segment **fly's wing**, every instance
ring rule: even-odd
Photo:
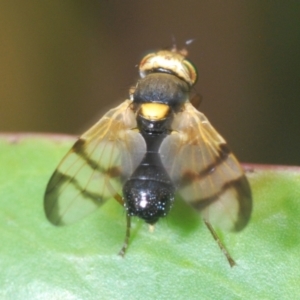
[[[250,217],[252,208],[252,202],[250,186],[238,161],[230,151],[227,146],[225,141],[212,126],[204,115],[195,109],[191,103],[186,103],[183,111],[176,115],[172,124],[172,128],[173,132],[165,138],[160,148],[161,161],[184,200],[200,212],[204,219],[213,224],[229,230],[241,230],[247,223]]]
[[[135,130],[136,126],[135,116],[130,107],[131,101],[127,100],[119,106],[105,114],[97,123],[81,136],[61,162],[49,181],[45,195],[44,206],[47,217],[54,225],[63,225],[72,223],[84,217],[94,211],[108,199],[113,197],[117,198],[122,188],[122,183],[130,176],[141,161],[146,151],[146,144],[139,132]]]

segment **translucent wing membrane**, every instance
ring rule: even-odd
[[[107,200],[118,195],[122,188],[122,183],[132,174],[143,158],[146,151],[146,145],[144,140],[137,130],[133,130],[137,127],[134,113],[130,108],[131,101],[127,100],[116,108],[111,110],[101,118],[99,122],[82,135],[62,161],[52,176],[48,184],[45,195],[45,200],[44,204],[47,217],[53,223],[57,225],[69,224],[82,218],[94,211]]]
[[[247,223],[250,217],[252,205],[251,195],[251,191],[247,180],[240,165],[228,148],[225,141],[210,124],[205,116],[194,108],[191,103],[186,103],[183,111],[177,114],[174,119],[172,126],[173,133],[165,138],[160,148],[161,159],[163,164],[184,200],[201,212],[204,219],[219,227],[231,230],[241,230]]]

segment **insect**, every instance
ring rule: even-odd
[[[108,200],[114,198],[125,208],[127,224],[124,243],[119,254],[124,256],[130,236],[131,217],[136,216],[153,226],[161,217],[166,216],[172,207],[177,192],[184,200],[200,213],[207,227],[232,266],[236,264],[214,231],[213,224],[225,229],[237,231],[243,229],[249,220],[252,208],[251,192],[249,184],[239,163],[227,146],[225,141],[212,126],[204,115],[193,106],[190,100],[191,90],[197,79],[197,70],[187,59],[185,50],[179,51],[175,48],[169,50],[164,50],[146,55],[139,64],[140,79],[130,93],[130,97],[117,107],[107,112],[99,121],[80,137],[63,159],[50,179],[45,193],[44,206],[47,218],[55,225],[67,225],[79,220],[94,211]]]

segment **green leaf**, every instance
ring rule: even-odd
[[[155,228],[154,233],[150,233],[145,223],[137,219],[133,220],[132,234],[127,254],[124,259],[117,255],[122,245],[125,234],[125,211],[116,201],[110,201],[95,213],[73,225],[58,227],[51,225],[45,217],[43,209],[43,195],[47,182],[60,160],[75,140],[71,137],[43,135],[0,135],[0,235],[1,239],[0,256],[0,299],[207,299],[294,299],[300,295],[300,222],[300,169],[289,167],[261,166],[247,166],[249,179],[253,190],[254,206],[252,219],[246,229],[237,234],[224,232],[220,233],[222,240],[238,265],[232,269],[196,212],[178,199],[168,217],[159,221]]]

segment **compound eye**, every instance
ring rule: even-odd
[[[191,85],[194,85],[196,83],[197,79],[197,71],[195,67],[187,60],[183,60],[182,63],[183,64],[185,69],[186,69],[188,76],[189,76]]]

